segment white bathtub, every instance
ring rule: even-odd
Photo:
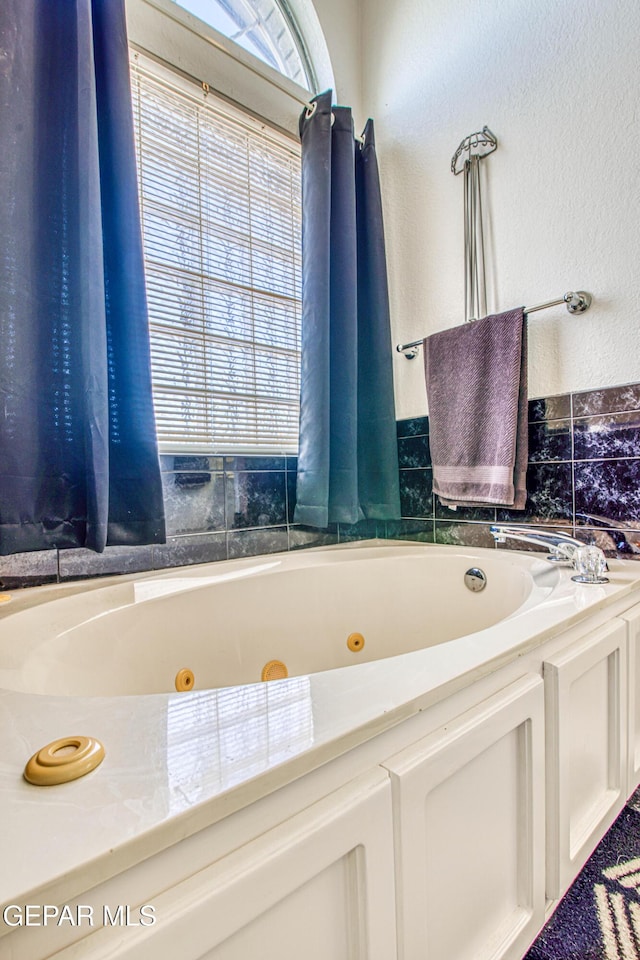
[[[468,707],[478,695],[491,698],[498,683],[541,683],[540,651],[572,629],[590,629],[633,605],[640,596],[640,564],[613,562],[606,586],[573,584],[568,570],[553,566],[539,554],[388,542],[371,542],[131,576],[15,591],[0,607],[0,815],[3,868],[0,872],[0,904],[58,904],[149,903],[148,897],[187,878],[248,837],[242,824],[265,830],[351,778],[380,770],[384,759]],[[84,778],[51,787],[34,787],[21,777],[29,756],[54,739],[81,735],[100,739],[107,753],[101,765]],[[88,931],[28,929],[0,926],[0,950],[19,960],[40,960]],[[288,665],[289,680],[260,683],[261,668],[274,658]],[[487,589],[474,594],[463,585],[464,572],[478,566],[486,573]],[[176,693],[173,678],[182,667],[194,671],[195,690]],[[365,638],[364,648],[355,654],[346,645],[348,635],[357,632]]]
[[[289,676],[299,676],[403,654],[444,643],[491,627],[517,612],[535,607],[560,584],[559,571],[537,558],[486,550],[480,559],[468,551],[407,545],[298,552],[272,558],[216,564],[101,587],[53,599],[5,617],[0,645],[0,688],[59,696],[114,696],[172,692],[180,669],[192,670],[197,690],[260,682],[264,665],[275,660],[286,665]],[[465,572],[478,563],[487,577],[485,589],[474,593],[464,585]],[[355,633],[363,637],[354,652],[346,642]]]

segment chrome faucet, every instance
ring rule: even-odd
[[[522,527],[496,524],[489,527],[495,543],[505,543],[508,539],[547,547],[549,553],[546,559],[553,562],[570,564],[579,572],[572,579],[585,583],[608,583],[608,578],[602,576],[603,571],[608,570],[604,554],[598,547],[587,545],[579,540],[561,532],[528,527]]]
[[[525,527],[519,527],[504,525],[491,525],[490,530],[496,543],[505,543],[507,539],[546,546],[549,550],[548,560],[556,562],[572,563],[575,551],[585,544],[561,532]]]

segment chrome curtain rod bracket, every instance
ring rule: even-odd
[[[571,291],[566,293],[560,298],[549,301],[529,307],[524,307],[524,314],[528,314],[550,308],[557,305],[565,304],[568,312],[572,314],[581,314],[588,310],[592,302],[592,296],[588,292],[582,291]],[[424,338],[419,340],[414,341],[404,344],[398,344],[396,347],[397,352],[401,353],[408,359],[413,359],[418,355],[420,346],[423,344]]]

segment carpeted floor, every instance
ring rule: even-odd
[[[640,960],[640,789],[632,796],[616,821],[596,849],[523,960]]]

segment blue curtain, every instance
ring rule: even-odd
[[[363,144],[355,140],[350,108],[332,107],[330,90],[315,98],[315,106],[301,115],[303,236],[301,410],[295,522],[322,528],[333,522],[354,523],[363,518],[396,519],[400,517],[399,480],[392,372],[392,357],[382,209],[372,120],[367,122]]]
[[[150,381],[149,342],[131,110],[124,0],[1,0],[0,9],[0,401],[0,555],[45,548],[85,546],[101,552],[107,544],[139,544],[165,541],[164,513]]]

